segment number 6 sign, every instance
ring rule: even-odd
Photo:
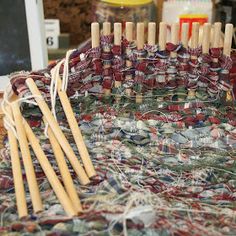
[[[51,49],[58,49],[59,45],[59,40],[58,38],[60,34],[60,24],[58,19],[46,19],[45,21],[45,25],[46,39],[47,47]]]

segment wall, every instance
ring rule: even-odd
[[[82,42],[90,37],[90,25],[92,17],[91,8],[92,10],[92,1],[90,0],[44,0],[44,10],[45,18],[56,18],[60,19],[61,33],[70,33],[70,40],[72,45],[76,45]]]

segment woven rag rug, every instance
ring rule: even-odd
[[[1,150],[0,175],[0,235],[117,235],[157,235],[161,236],[174,235],[236,235],[236,110],[228,73],[232,65],[232,59],[222,56],[222,49],[212,49],[210,53],[203,55],[200,48],[193,50],[184,48],[180,45],[167,44],[167,50],[159,52],[158,47],[146,45],[144,50],[137,50],[134,44],[123,39],[121,47],[112,45],[112,37],[101,37],[101,47],[90,49],[82,54],[76,50],[69,56],[69,76],[67,93],[70,97],[71,104],[96,170],[97,174],[88,186],[81,186],[71,166],[70,170],[84,209],[82,214],[72,219],[68,218],[56,198],[33,152],[31,152],[45,211],[37,215],[33,215],[28,189],[26,188],[28,205],[31,210],[31,215],[23,221],[18,220],[7,137]],[[50,70],[60,62],[56,62],[44,70],[31,72],[20,72],[11,75],[12,90],[21,98],[31,94],[25,83],[25,78],[32,77],[51,108],[50,86],[51,82]],[[21,103],[22,114],[33,129],[58,176],[60,175],[50,144],[44,133],[41,110],[33,104]],[[79,159],[80,158],[60,102],[58,99],[55,106],[55,113],[59,124]],[[134,101],[137,94],[143,97],[141,105]],[[178,52],[176,60],[169,57],[172,51]],[[110,90],[110,95],[103,96],[104,89]],[[125,65],[126,59],[131,62],[130,68]],[[103,51],[104,47],[109,47],[111,52]],[[197,59],[190,59],[192,54],[196,55]],[[115,86],[116,81],[120,81],[120,87]],[[64,67],[62,65],[60,73],[63,74]]]

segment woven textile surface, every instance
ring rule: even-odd
[[[112,45],[112,36],[101,38],[101,47],[90,49],[82,55],[76,50],[70,55],[69,66],[68,94],[76,117],[95,167],[97,174],[88,186],[81,186],[72,169],[71,173],[83,206],[84,213],[75,218],[69,219],[58,202],[33,152],[32,156],[45,211],[37,215],[31,214],[25,221],[18,221],[15,200],[8,141],[5,138],[4,147],[1,151],[0,174],[0,210],[1,222],[0,229],[1,235],[84,235],[236,235],[235,209],[236,189],[236,114],[234,101],[229,80],[229,71],[232,65],[231,58],[222,56],[222,49],[212,49],[209,55],[203,55],[200,48],[193,50],[184,48],[180,45],[167,44],[167,51],[158,51],[158,47],[146,45],[144,50],[137,50],[135,44],[123,39],[121,47]],[[21,98],[31,94],[25,83],[25,78],[32,77],[51,108],[50,90],[51,80],[50,70],[58,63],[54,63],[44,70],[35,72],[24,72],[13,74],[11,79],[12,89]],[[59,178],[60,174],[50,144],[44,133],[44,126],[41,112],[36,105],[22,103],[22,113],[33,129]],[[56,101],[55,110],[58,123],[79,158],[78,152],[59,100]],[[177,59],[170,58],[170,52],[177,52]],[[30,207],[30,196],[26,188],[28,205]],[[110,95],[103,96],[104,89],[110,91]],[[137,96],[141,97],[142,103],[135,102]],[[126,67],[126,61],[130,61],[130,66]],[[198,59],[190,59],[192,54]],[[65,66],[60,68],[62,75]]]

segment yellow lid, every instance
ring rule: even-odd
[[[178,17],[183,18],[194,18],[192,19],[197,18],[208,18],[208,15],[206,14],[182,14]]]
[[[115,4],[113,5],[128,6],[134,6],[148,4],[152,2],[152,0],[101,0],[102,2],[106,3]]]

